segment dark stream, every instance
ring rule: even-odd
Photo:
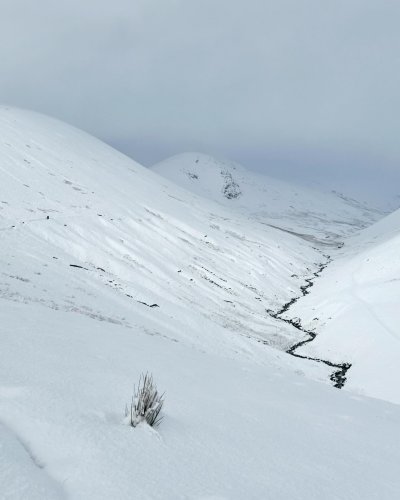
[[[297,318],[289,319],[282,316],[287,313],[291,306],[297,302],[302,297],[310,293],[310,289],[314,284],[314,280],[318,278],[325,268],[328,266],[332,259],[327,254],[325,256],[327,260],[319,265],[318,269],[313,273],[312,277],[306,279],[306,284],[300,288],[302,295],[291,299],[282,308],[276,312],[269,310],[266,311],[271,317],[289,324],[298,330],[308,335],[308,338],[296,343],[289,348],[286,352],[291,355],[300,358],[322,363],[335,369],[330,378],[336,388],[341,388],[345,385],[347,372],[351,367],[351,363],[334,363],[328,360],[308,356],[295,353],[297,349],[311,342],[317,337],[317,333],[307,330],[302,327],[300,319]]]

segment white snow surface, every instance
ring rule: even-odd
[[[321,249],[313,248],[323,233],[322,224],[315,223],[315,242],[266,225],[262,218],[200,197],[165,180],[87,134],[52,119],[27,111],[0,107],[0,498],[8,499],[266,499],[396,499],[400,496],[399,459],[400,406],[331,387],[328,382],[330,370],[324,365],[291,357],[282,351],[297,341],[299,332],[266,315],[265,309],[276,309],[296,295],[304,280],[323,258]],[[160,389],[166,391],[164,418],[158,430],[143,424],[134,429],[124,424],[124,408],[142,371],[152,371]],[[328,233],[343,236],[343,221],[332,222]],[[352,219],[367,225],[372,213],[359,214]],[[293,233],[311,223],[291,220]]]
[[[339,256],[316,282],[311,294],[303,298],[291,309],[290,314],[303,317],[303,325],[308,329],[315,329],[319,334],[316,340],[302,348],[298,353],[316,357],[322,354],[332,360],[345,359],[354,364],[348,374],[347,388],[375,397],[380,398],[400,404],[400,332],[399,328],[400,268],[400,209],[355,236],[348,239]]]
[[[338,192],[325,192],[275,179],[264,174],[248,170],[236,162],[218,159],[201,153],[183,153],[169,158],[154,165],[152,170],[181,186],[203,197],[220,203],[233,210],[237,209],[263,222],[306,235],[324,239],[327,244],[353,232],[355,228],[362,228],[382,217],[382,213]]]
[[[397,382],[400,378],[400,341],[398,304],[400,295],[400,210],[346,240],[346,245],[340,253],[335,252],[335,261],[315,284],[311,294],[301,300],[288,311],[286,318],[303,318],[302,326],[321,335],[314,341],[299,349],[296,353],[340,363],[345,360],[354,364],[348,375],[347,388],[355,389],[360,393],[400,403],[400,387]],[[240,211],[251,212],[258,220],[261,212],[264,222],[272,216],[280,220],[275,226],[288,229],[310,241],[315,237],[319,244],[324,243],[328,252],[332,252],[329,243],[336,242],[377,217],[379,213],[337,193],[322,193],[271,179],[262,175],[249,172],[239,165],[196,153],[188,153],[170,158],[153,167],[155,171],[197,193],[227,205],[231,204]],[[227,198],[224,192],[225,178],[235,179],[237,198]]]

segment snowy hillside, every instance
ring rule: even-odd
[[[235,162],[220,160],[200,153],[184,153],[165,160],[153,166],[153,170],[184,188],[204,197],[219,202],[231,209],[238,209],[263,222],[296,232],[302,232],[313,237],[324,238],[328,243],[351,233],[356,229],[364,227],[382,217],[380,212],[336,192],[326,193],[282,181],[248,170]]]
[[[134,308],[142,316],[145,304],[160,306],[149,315],[163,324],[165,329],[177,329],[192,343],[197,343],[197,335],[185,331],[191,322],[196,330],[201,323],[201,343],[209,335],[215,338],[216,332],[204,327],[209,322],[223,327],[222,342],[228,332],[238,332],[237,336],[251,334],[284,349],[293,339],[277,334],[265,312],[265,308],[296,294],[302,276],[307,275],[307,268],[325,258],[307,242],[239,216],[207,200],[201,199],[171,184],[98,141],[78,131],[41,116],[23,112],[2,110],[1,116],[2,144],[0,220],[4,241],[1,257],[7,280],[0,293],[3,297],[21,301],[27,300],[66,310],[77,307],[83,315],[86,308],[92,314],[97,314],[94,298],[86,297],[85,309],[66,296],[71,292],[62,288],[59,282],[46,283],[46,294],[41,283],[45,278],[36,265],[30,271],[34,276],[21,276],[21,263],[30,269],[31,261],[45,260],[48,272],[55,276],[67,272],[68,282],[89,280],[106,287],[104,292],[111,295],[106,315],[123,324],[124,307]],[[124,306],[118,315],[114,300],[123,300]]]
[[[268,226],[251,217],[180,188],[86,134],[50,118],[24,111],[1,107],[0,118],[0,498],[11,499],[226,499],[295,498],[319,499],[395,499],[400,491],[398,443],[400,407],[334,389],[329,379],[333,367],[298,359],[283,352],[299,340],[299,331],[267,314],[299,295],[301,285],[327,261],[326,249],[302,238]],[[141,372],[151,370],[161,390],[166,390],[165,418],[157,431],[143,424],[134,429],[124,424],[124,410]],[[338,361],[347,362],[346,352]]]
[[[400,388],[398,382],[400,375],[400,332],[398,328],[400,287],[400,210],[392,214],[348,240],[340,255],[315,284],[312,294],[299,301],[290,313],[304,318],[304,328],[317,328],[319,334],[317,339],[303,348],[300,352],[313,356],[323,354],[331,359],[341,359],[344,354],[353,365],[348,374],[347,387],[372,396],[400,403]]]

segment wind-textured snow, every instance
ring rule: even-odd
[[[86,134],[54,120],[29,112],[2,107],[0,113],[0,497],[7,499],[261,499],[397,499],[400,493],[398,470],[400,407],[331,388],[328,367],[291,357],[283,352],[298,339],[298,331],[285,327],[265,313],[268,308],[276,309],[299,293],[300,286],[323,259],[324,250],[312,241],[266,225],[260,215],[253,217],[181,189]],[[125,408],[142,371],[152,371],[160,390],[166,390],[164,419],[157,431],[143,424],[135,429],[123,424]],[[317,242],[321,237],[323,225],[316,224]],[[332,234],[344,224],[331,222]]]

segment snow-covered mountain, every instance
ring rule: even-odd
[[[267,314],[299,295],[301,286],[326,260],[326,245],[317,245],[323,230],[318,221],[315,241],[269,226],[260,218],[182,189],[84,133],[52,119],[34,113],[0,107],[0,497],[10,499],[209,499],[308,498],[395,499],[400,491],[398,437],[400,410],[396,405],[333,389],[329,380],[332,367],[292,357],[283,352],[299,340],[299,331]],[[143,424],[134,429],[124,424],[124,408],[142,371],[151,370],[161,390],[166,390],[165,418],[157,431]],[[342,234],[343,220],[331,221],[331,235]],[[367,225],[371,213],[361,211],[352,219]],[[303,218],[293,216],[293,232],[299,232]],[[276,225],[287,229],[288,217]]]
[[[281,302],[297,293],[299,278],[308,272],[305,268],[324,258],[308,242],[230,212],[218,205],[181,189],[98,141],[78,131],[41,116],[13,110],[2,110],[1,120],[3,160],[1,165],[2,185],[0,204],[0,223],[5,239],[1,257],[11,282],[1,292],[3,297],[21,301],[32,300],[66,310],[78,307],[72,299],[65,300],[66,291],[56,282],[46,285],[45,295],[38,284],[43,278],[17,280],[21,263],[39,254],[46,257],[46,266],[55,276],[68,270],[68,281],[91,275],[91,279],[114,290],[112,296],[143,313],[143,302],[160,306],[156,317],[168,331],[176,321],[178,331],[196,344],[196,335],[186,332],[188,323],[218,325],[227,331],[254,335],[284,349],[294,340],[283,335],[271,333],[271,319],[265,316],[265,307]],[[121,323],[125,313],[118,314],[112,298],[106,313]],[[207,335],[217,336],[210,326],[205,331],[200,327],[202,345]],[[95,314],[93,300],[87,299],[87,309]],[[69,265],[82,265],[86,273],[78,272]],[[19,244],[22,233],[25,244]]]
[[[321,333],[315,341],[308,343],[296,352],[315,358],[326,357],[339,362],[345,358],[354,365],[348,375],[347,387],[355,389],[359,392],[400,403],[400,389],[396,382],[400,375],[400,336],[397,332],[398,302],[400,295],[400,210],[346,240],[346,246],[335,261],[315,283],[312,294],[294,304],[285,317],[303,317],[303,329]],[[198,194],[221,203],[226,206],[232,205],[242,213],[250,212],[259,221],[277,218],[276,227],[287,228],[289,223],[293,234],[304,230],[313,235],[320,235],[328,230],[328,240],[336,242],[345,235],[375,219],[379,213],[337,193],[324,193],[286,183],[247,171],[241,166],[231,162],[217,160],[208,156],[195,153],[188,153],[172,157],[156,165],[153,170]]]
[[[348,377],[347,387],[372,396],[382,398],[400,404],[400,388],[398,382],[400,375],[400,332],[398,328],[399,317],[400,279],[400,209],[355,236],[348,239],[341,253],[316,283],[312,294],[299,301],[290,312],[295,315],[301,314],[306,328],[315,328],[320,333],[315,341],[303,347],[301,352],[314,356],[328,353],[329,359],[342,359],[343,354],[353,365]]]
[[[246,169],[241,165],[231,161],[217,159],[200,153],[184,153],[167,159],[153,166],[152,170],[179,185],[203,197],[220,203],[232,210],[236,209],[249,214],[262,222],[296,232],[301,231],[310,237],[318,237],[328,242],[350,234],[356,229],[365,227],[383,216],[381,212],[336,192],[324,192],[272,178]]]

